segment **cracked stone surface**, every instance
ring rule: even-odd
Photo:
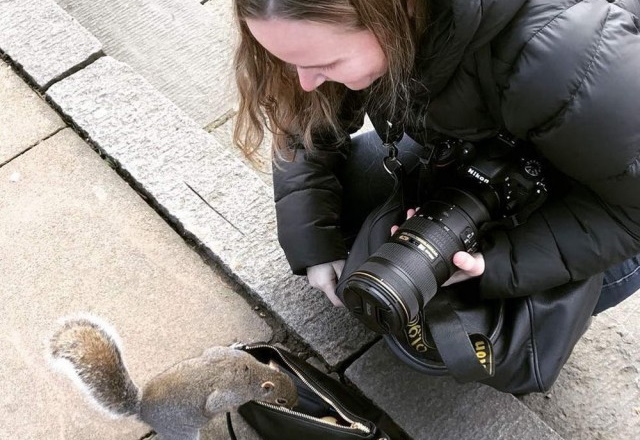
[[[461,439],[490,440],[534,439],[561,440],[559,436],[525,406],[512,396],[479,384],[458,384],[450,377],[435,377],[425,375],[410,368],[395,357],[382,342],[378,342],[345,371],[347,377],[414,439],[457,440]]]
[[[97,39],[67,14],[52,0],[0,0],[0,48],[18,64],[23,68],[26,73],[38,86],[45,88],[54,80],[68,71],[100,54],[102,48]]]
[[[236,32],[232,19],[232,0],[215,0],[202,5],[194,0],[57,0],[58,4],[76,19],[102,43],[106,54],[129,65],[198,123],[202,128],[235,108],[236,92],[231,63]]]
[[[608,310],[594,318],[590,328],[579,342],[552,389],[545,395],[530,395],[522,398],[523,402],[566,439],[605,440],[637,439],[640,429],[640,294],[636,293],[615,308]]]
[[[0,112],[0,166],[30,148],[43,138],[52,134],[66,126],[61,119],[40,96],[36,93],[15,74],[9,65],[0,60],[0,102],[5,104],[5,110]]]

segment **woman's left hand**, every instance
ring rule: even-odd
[[[446,286],[480,276],[484,273],[485,267],[485,262],[481,253],[470,254],[466,252],[460,251],[453,255],[453,263],[460,269],[456,272],[446,281],[441,286]]]

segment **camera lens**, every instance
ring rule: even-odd
[[[439,286],[451,276],[457,269],[452,262],[453,255],[459,251],[474,252],[477,247],[478,225],[490,219],[490,207],[474,193],[460,188],[448,187],[442,189],[433,199],[419,209],[417,214],[403,223],[389,241],[385,243],[356,271],[345,280],[342,296],[346,307],[371,330],[382,334],[402,330],[435,294]]]

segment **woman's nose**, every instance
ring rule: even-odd
[[[309,92],[315,89],[323,83],[327,78],[321,73],[314,69],[297,68],[297,71],[302,89]]]

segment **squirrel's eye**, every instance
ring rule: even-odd
[[[281,398],[277,398],[276,401],[277,404],[283,406],[287,404],[288,403],[287,399]]]
[[[267,382],[262,383],[261,387],[267,391],[270,391],[274,389],[275,387],[274,383],[270,381],[265,381]]]

